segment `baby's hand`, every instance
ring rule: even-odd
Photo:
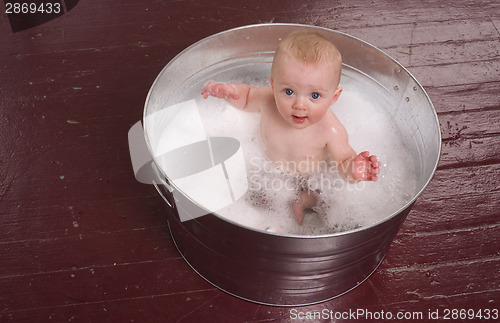
[[[237,95],[235,89],[231,85],[222,83],[218,83],[211,81],[203,86],[201,94],[206,100],[209,96],[213,96],[217,98],[228,99],[238,100],[239,96]]]
[[[374,155],[370,156],[368,151],[364,151],[357,156],[352,160],[352,175],[355,181],[377,181],[378,178],[377,175],[379,172],[380,162],[377,161],[377,157]]]

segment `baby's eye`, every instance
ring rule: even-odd
[[[294,91],[293,93],[293,90],[289,89],[285,89],[286,96],[287,95],[293,95]]]
[[[311,95],[312,99],[318,99],[320,96],[320,94],[316,92],[313,92]]]

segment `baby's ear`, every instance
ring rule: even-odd
[[[269,80],[271,87],[272,88],[274,89],[273,80],[272,76],[268,78],[270,79]]]
[[[340,86],[338,86],[335,92],[332,102],[332,104],[336,102],[338,99],[343,90],[344,89]]]

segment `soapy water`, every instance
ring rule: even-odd
[[[240,141],[245,158],[248,178],[248,192],[234,203],[216,212],[219,216],[241,225],[256,229],[280,234],[303,235],[320,235],[344,231],[366,226],[380,221],[402,208],[416,193],[415,163],[405,147],[395,123],[382,106],[383,102],[371,99],[369,94],[344,88],[343,92],[339,99],[331,108],[346,128],[349,135],[349,143],[357,153],[367,150],[372,154],[376,155],[381,163],[379,178],[377,182],[368,182],[348,183],[341,178],[332,163],[325,163],[322,170],[306,176],[293,176],[288,173],[278,171],[265,156],[259,133],[260,114],[241,111],[232,107],[223,100],[214,98],[197,99],[198,108],[207,136],[223,136],[232,137]],[[318,205],[312,210],[307,211],[302,225],[299,225],[292,211],[291,206],[297,198],[299,187],[313,189],[318,197]]]

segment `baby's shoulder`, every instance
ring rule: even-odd
[[[263,86],[258,88],[258,93],[257,97],[261,104],[263,110],[264,109],[270,109],[274,107],[275,105],[275,101],[273,92],[271,87],[269,86]]]
[[[322,128],[325,129],[333,130],[329,132],[331,136],[329,137],[347,136],[347,132],[344,126],[334,113],[330,110],[329,110],[323,119],[323,123]]]
[[[330,108],[326,113],[325,116],[322,120],[325,124],[332,125],[342,125],[340,121]]]
[[[263,98],[267,100],[273,100],[274,102],[274,95],[271,86],[263,86],[259,88],[259,90]]]

